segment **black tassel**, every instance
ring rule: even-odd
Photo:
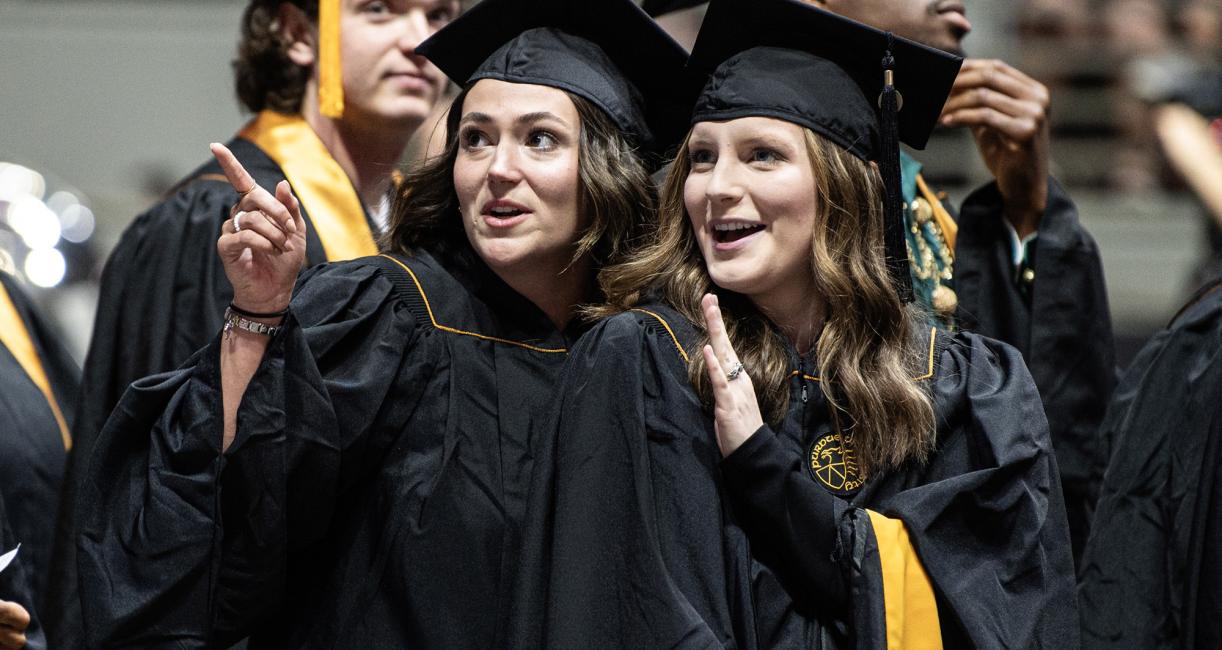
[[[907,303],[913,301],[913,292],[906,241],[899,153],[898,114],[903,99],[894,86],[894,59],[892,55],[893,34],[887,33],[888,45],[882,64],[884,72],[884,87],[879,99],[880,108],[881,148],[878,161],[885,191],[884,204],[884,228],[886,262],[898,295],[902,302]]]

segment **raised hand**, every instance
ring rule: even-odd
[[[964,63],[942,112],[942,123],[948,126],[965,126],[970,128],[986,165],[995,178],[1005,204],[1005,214],[1021,237],[1035,231],[1046,207],[1050,140],[1048,118],[1050,94],[1044,85],[1002,61],[969,59]]]
[[[30,617],[27,611],[20,605],[14,602],[0,600],[0,650],[19,650],[25,646],[27,641],[25,632],[30,623]]]
[[[730,455],[761,427],[763,422],[751,378],[743,368],[728,338],[716,295],[706,294],[702,300],[702,308],[710,341],[703,349],[706,367],[714,393],[715,405],[714,409],[715,427],[719,447],[723,457]]]
[[[305,261],[306,243],[306,226],[300,211],[300,206],[287,181],[279,182],[273,194],[260,187],[226,147],[214,142],[211,149],[230,183],[241,197],[231,212],[231,218],[224,222],[217,246],[226,275],[234,289],[234,305],[241,309],[258,313],[280,312],[288,307],[296,277]]]

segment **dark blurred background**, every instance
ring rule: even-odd
[[[0,266],[23,277],[38,301],[58,323],[74,353],[82,359],[92,326],[97,279],[109,250],[131,219],[208,156],[207,143],[229,138],[245,119],[236,106],[230,72],[243,0],[0,0]],[[975,28],[964,42],[970,56],[1002,58],[1048,85],[1053,91],[1053,170],[1066,186],[1102,249],[1121,363],[1127,362],[1142,341],[1165,322],[1196,285],[1222,239],[1218,225],[1168,163],[1153,125],[1153,112],[1162,102],[1185,102],[1208,120],[1222,116],[1222,0],[967,0],[967,13]],[[955,202],[989,178],[968,132],[941,129],[921,156],[929,180],[949,191]]]

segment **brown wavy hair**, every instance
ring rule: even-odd
[[[622,132],[600,108],[580,96],[564,91],[576,107],[580,122],[578,162],[578,209],[589,217],[591,222],[574,247],[573,262],[589,254],[596,269],[619,260],[642,233],[657,208],[657,198],[645,160]],[[379,242],[383,250],[408,254],[413,251],[440,247],[452,250],[470,247],[463,228],[453,181],[453,168],[459,152],[458,125],[461,119],[463,103],[473,83],[461,91],[451,105],[446,120],[446,144],[442,152],[405,173],[391,211],[388,229]]]
[[[286,44],[279,38],[277,18],[280,4],[286,0],[253,0],[243,14],[240,43],[237,56],[232,63],[238,100],[252,113],[268,109],[288,114],[299,113],[307,84],[313,69],[295,64],[286,55]],[[315,24],[318,18],[318,0],[292,0],[292,4],[302,9]]]
[[[825,320],[816,344],[821,389],[856,456],[862,473],[895,467],[910,460],[924,462],[933,446],[935,426],[931,397],[914,378],[924,372],[928,357],[917,331],[927,320],[916,306],[904,306],[895,292],[884,260],[882,183],[877,169],[804,128],[806,147],[816,186],[816,217],[810,268],[816,293],[825,300]],[[669,304],[694,324],[701,335],[695,350],[708,343],[700,303],[704,293],[717,293],[730,340],[753,383],[765,421],[777,425],[784,418],[790,396],[786,385],[792,371],[783,337],[769,319],[745,296],[717,287],[711,280],[692,231],[682,192],[691,166],[685,141],[661,190],[659,222],[642,245],[619,264],[600,271],[599,282],[608,304],[587,311],[593,316],[607,316],[632,308],[647,294]],[[702,354],[690,354],[689,378],[706,408],[711,412],[714,398]]]

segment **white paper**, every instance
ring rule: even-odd
[[[0,556],[0,572],[3,572],[12,562],[15,558],[21,546],[20,543],[14,549]]]

